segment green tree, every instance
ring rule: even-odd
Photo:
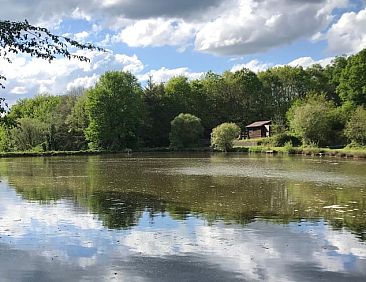
[[[0,152],[10,151],[11,147],[10,131],[9,128],[4,124],[0,124]]]
[[[47,94],[42,94],[31,98],[27,98],[18,100],[11,108],[8,116],[14,119],[25,118],[25,117],[30,118],[34,118],[39,120],[45,122],[49,121],[53,116],[56,109],[61,102],[60,96],[54,96]]]
[[[171,131],[169,136],[172,147],[183,148],[191,147],[195,147],[199,146],[199,141],[202,136],[203,132],[203,128],[201,124],[201,120],[194,115],[181,113],[171,121]]]
[[[158,84],[152,82],[152,76],[148,81],[147,86],[144,88],[142,97],[145,115],[144,117],[143,124],[140,128],[139,136],[141,137],[144,146],[150,147],[154,147],[169,146],[169,130],[171,118],[171,114],[166,110],[165,89],[163,82]]]
[[[294,135],[302,139],[303,144],[308,145],[313,144],[317,146],[329,145],[333,129],[335,108],[334,103],[326,99],[324,95],[310,95],[306,100],[298,100],[290,109],[288,113],[288,117],[290,128]]]
[[[254,120],[263,119],[267,117],[265,112],[266,104],[266,100],[264,97],[262,89],[262,84],[255,73],[245,68],[234,73],[230,72],[226,72],[222,75],[226,85],[226,91],[222,95],[224,100],[220,107],[224,112],[225,119],[222,121],[231,121],[241,126],[245,126],[250,122]]]
[[[243,69],[234,73],[230,72],[226,72],[221,75],[209,72],[203,78],[201,84],[195,83],[194,94],[198,99],[201,113],[200,114],[204,127],[211,131],[213,127],[226,121],[232,121],[242,126],[253,120],[264,118],[266,111],[264,110],[266,102],[262,88],[262,84],[255,73],[247,69]],[[205,104],[202,100],[206,100]]]
[[[66,124],[67,118],[70,115],[75,103],[76,99],[75,95],[69,95],[55,96],[43,94],[44,95],[38,95],[32,98],[22,99],[18,101],[15,105],[13,105],[7,117],[16,121],[22,118],[27,118],[34,119],[45,125],[46,142],[45,143],[46,150],[73,150],[73,136],[69,129],[68,125]]]
[[[363,107],[359,106],[355,111],[348,122],[347,123],[345,129],[345,134],[348,139],[352,144],[357,145],[365,146],[366,144],[366,111]]]
[[[128,72],[110,71],[101,76],[95,87],[87,91],[86,109],[89,119],[89,125],[85,131],[86,137],[90,143],[90,147],[96,149],[119,150],[136,145],[137,138],[137,131],[138,127],[141,123],[142,117],[142,98],[141,100],[142,89],[135,76]]]
[[[89,124],[89,118],[86,109],[86,93],[81,96],[77,97],[75,104],[70,113],[66,119],[66,124],[70,133],[72,137],[72,143],[73,141],[72,148],[74,150],[87,149],[87,144],[86,139],[84,133]]]
[[[341,98],[345,102],[349,102],[355,105],[361,105],[366,106],[366,48],[358,53],[348,58],[346,67],[343,70],[341,74],[339,86],[337,88],[337,92]]]
[[[46,133],[46,125],[38,120],[37,119],[25,117],[26,118],[21,118],[17,120],[18,126],[10,130],[10,134],[12,141],[14,145],[14,149],[21,151],[32,150],[38,147],[37,149],[43,150],[47,140]]]
[[[194,94],[196,96],[200,95],[205,102],[201,102],[200,106],[204,106],[201,108],[197,108],[197,110],[201,110],[200,115],[204,128],[209,132],[206,132],[205,137],[209,137],[212,129],[219,124],[228,120],[227,117],[227,112],[223,108],[225,101],[224,94],[226,90],[226,85],[225,81],[221,75],[212,72],[208,72],[201,80],[201,85],[193,88]],[[202,93],[196,94],[195,92],[198,91]]]
[[[172,78],[166,83],[165,87],[165,91],[166,95],[169,99],[169,101],[172,107],[171,109],[172,113],[176,113],[174,115],[175,117],[178,113],[186,111],[189,105],[191,91],[189,82],[187,77],[183,76],[177,76]]]
[[[233,147],[233,143],[234,139],[238,137],[241,131],[240,127],[234,123],[223,123],[214,128],[211,135],[211,144],[214,148],[225,152],[229,150]]]
[[[337,92],[337,88],[339,85],[342,71],[344,70],[347,64],[347,60],[348,60],[346,56],[338,56],[332,60],[331,64],[327,65],[325,68],[324,72],[328,82],[328,91],[327,96],[331,99],[337,104],[341,104],[341,100]],[[319,90],[315,90],[316,92],[320,92]]]
[[[274,120],[286,120],[286,113],[296,99],[303,99],[309,91],[312,84],[310,81],[308,73],[301,67],[282,66],[284,67],[275,67],[259,73],[258,76],[263,85],[263,90],[267,103],[266,111],[268,112],[266,118]]]

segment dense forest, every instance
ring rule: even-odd
[[[212,129],[225,122],[235,123],[244,131],[245,125],[258,120],[272,120],[275,136],[270,140],[276,145],[283,145],[291,141],[295,145],[322,146],[366,146],[366,49],[354,55],[336,57],[328,66],[313,65],[307,68],[286,66],[274,67],[258,73],[254,73],[248,69],[220,74],[209,72],[199,79],[191,80],[183,76],[174,77],[165,83],[154,83],[152,77],[143,88],[135,76],[130,73],[114,71],[108,72],[101,76],[95,86],[89,89],[75,89],[63,95],[40,94],[32,98],[18,100],[0,119],[0,151],[57,151],[93,149],[98,150],[122,150],[126,148],[164,147],[171,145],[177,147],[192,147],[204,144],[202,140],[210,139]]]

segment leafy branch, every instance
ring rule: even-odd
[[[67,37],[53,34],[46,28],[31,25],[26,19],[24,22],[15,22],[6,20],[4,21],[0,21],[0,56],[10,63],[11,63],[10,54],[26,53],[32,55],[30,56],[47,60],[50,62],[59,56],[71,59],[73,58],[82,61],[91,61],[86,57],[81,55],[73,54],[69,51],[70,46],[83,50],[90,50],[105,51],[105,50],[90,43],[83,44]],[[5,75],[0,75],[0,88],[4,88],[4,86],[1,82],[1,80],[6,80]]]

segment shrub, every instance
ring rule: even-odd
[[[211,134],[211,146],[221,151],[225,151],[225,152],[229,150],[233,147],[233,143],[234,139],[238,137],[241,131],[240,127],[234,123],[223,123],[214,128]]]
[[[169,135],[170,142],[172,147],[181,148],[189,148],[198,147],[200,139],[203,133],[203,128],[201,124],[201,120],[194,115],[181,113],[177,116],[171,122],[171,131]]]
[[[355,111],[348,122],[347,122],[344,133],[351,143],[355,145],[365,146],[366,144],[366,111],[363,107],[359,106]]]
[[[273,146],[280,147],[284,146],[287,144],[285,143],[290,143],[294,146],[300,146],[301,144],[301,140],[295,136],[294,136],[287,132],[282,132],[278,134],[273,136],[272,138]]]
[[[314,144],[317,146],[327,145],[331,143],[334,121],[334,113],[335,107],[333,103],[325,99],[324,95],[311,95],[304,101],[300,101],[294,104],[290,109],[288,113],[290,128],[294,134],[300,138],[305,145],[310,144]]]

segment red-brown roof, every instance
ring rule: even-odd
[[[259,127],[266,125],[271,124],[271,121],[258,121],[256,122],[255,122],[246,126],[246,128],[250,128]]]

